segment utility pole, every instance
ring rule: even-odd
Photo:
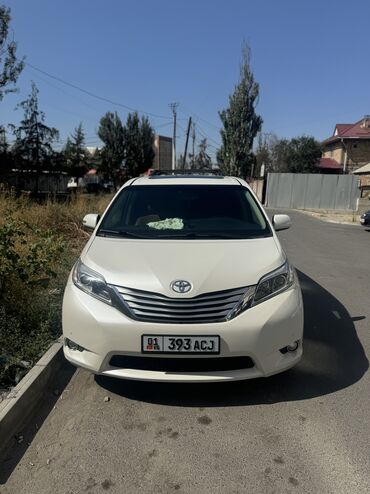
[[[196,137],[195,128],[195,122],[193,122],[192,125],[192,164],[194,164],[195,150],[195,141]]]
[[[179,103],[174,102],[169,104],[173,114],[173,131],[172,152],[172,170],[176,170],[176,126],[177,108],[179,104]]]
[[[188,143],[190,131],[192,119],[192,117],[189,117],[187,132],[186,136],[185,151],[184,150],[183,164],[182,168],[183,170],[185,169],[187,152]]]
[[[36,174],[35,189],[35,193],[38,194],[39,190],[39,176],[40,172],[39,168],[40,160],[40,152],[39,154],[40,148],[40,140],[38,123],[37,116],[36,119],[36,144],[35,155],[36,161]]]

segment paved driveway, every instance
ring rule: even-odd
[[[185,385],[146,384],[96,378],[84,371],[77,371],[52,409],[50,397],[41,413],[24,433],[25,441],[8,453],[2,467],[0,492],[17,494],[102,492],[119,493],[156,492],[217,493],[283,493],[288,492],[352,494],[370,492],[370,383],[367,358],[370,354],[370,232],[358,226],[340,226],[323,222],[299,213],[292,213],[294,226],[280,235],[287,253],[300,272],[305,308],[305,351],[303,360],[296,368],[272,378],[231,384]]]

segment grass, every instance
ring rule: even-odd
[[[82,229],[82,217],[89,212],[102,213],[112,197],[105,195],[100,196],[78,195],[72,198],[70,202],[60,203],[50,200],[43,204],[34,203],[26,197],[17,198],[7,193],[0,193],[0,389],[6,389],[16,384],[61,333],[61,310],[64,287],[69,273],[90,235]]]

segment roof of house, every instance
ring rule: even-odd
[[[340,133],[344,132],[349,129],[349,128],[353,126],[353,124],[336,124],[336,128],[338,131],[338,133]]]
[[[333,135],[324,141],[324,145],[338,140],[345,139],[350,139],[354,138],[361,139],[363,138],[370,139],[370,124],[365,127],[363,125],[365,118],[370,122],[370,117],[365,117],[353,124],[336,124]]]
[[[342,170],[342,165],[335,160],[331,158],[321,158],[317,166],[322,169],[333,169]]]
[[[354,171],[352,172],[355,174],[359,174],[366,173],[370,174],[370,163],[369,163]]]

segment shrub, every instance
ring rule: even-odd
[[[48,202],[42,205],[32,202],[26,198],[17,198],[3,195],[0,199],[0,388],[7,388],[15,384],[40,357],[48,347],[61,333],[61,311],[63,291],[70,270],[89,236],[80,226],[82,218],[87,212],[103,212],[110,198],[106,196],[102,197],[78,196],[67,203]]]

